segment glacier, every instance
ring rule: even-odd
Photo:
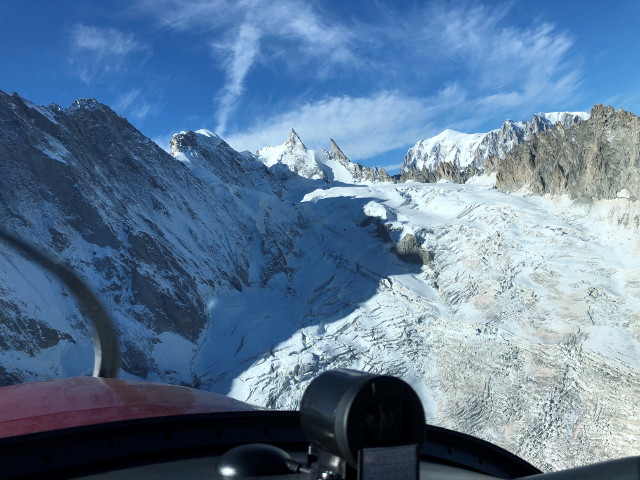
[[[311,190],[300,199],[319,216],[314,223],[314,236],[301,239],[306,266],[296,269],[293,293],[282,284],[280,294],[250,290],[225,307],[225,319],[242,305],[234,325],[242,325],[247,317],[272,318],[295,325],[288,339],[272,343],[257,357],[247,357],[246,368],[235,376],[228,393],[237,399],[274,408],[296,408],[306,385],[325,368],[346,367],[398,375],[410,383],[421,396],[429,422],[476,435],[497,444],[549,471],[610,458],[612,445],[619,455],[637,454],[639,408],[635,399],[640,383],[638,375],[640,367],[640,266],[637,235],[593,217],[589,208],[561,199],[505,194],[495,190],[489,177],[463,185],[453,183],[351,186],[340,186]],[[431,265],[416,268],[396,259],[372,226],[362,227],[361,217],[378,214],[396,240],[413,233],[432,254]],[[265,341],[264,332],[248,325],[235,335],[245,349],[254,335]],[[372,255],[370,243],[378,242],[378,252]],[[212,348],[201,348],[201,361]],[[225,357],[242,354],[230,348]]]

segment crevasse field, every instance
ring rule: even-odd
[[[326,368],[345,367],[398,374],[411,383],[423,400],[429,422],[476,435],[498,444],[545,469],[557,469],[640,452],[640,408],[636,400],[640,385],[640,265],[636,232],[619,225],[635,206],[625,198],[582,207],[564,198],[539,198],[522,193],[507,195],[495,189],[493,178],[483,177],[466,184],[376,184],[301,190],[291,185],[287,194],[298,203],[312,227],[297,241],[292,279],[282,274],[265,287],[223,293],[209,302],[211,323],[188,367],[199,375],[204,388],[221,391],[243,401],[275,408],[295,408],[308,382]],[[408,264],[395,257],[369,216],[386,225],[393,241],[413,233],[433,256],[429,266]]]
[[[639,212],[637,203],[624,198],[582,206],[563,198],[540,198],[525,193],[505,194],[494,188],[495,179],[484,176],[463,184],[351,184],[292,178],[286,181],[281,203],[255,193],[262,209],[239,211],[244,223],[255,222],[257,230],[295,224],[285,270],[268,280],[237,289],[212,289],[206,303],[208,322],[195,343],[168,331],[142,345],[156,364],[146,380],[183,382],[262,406],[281,409],[296,408],[306,386],[321,370],[344,367],[397,375],[411,383],[423,401],[428,422],[484,438],[507,449],[547,471],[640,453],[640,408],[636,399],[640,386],[640,264],[638,257],[638,232],[624,225]],[[23,259],[4,256],[0,259],[12,277],[29,283],[30,304],[61,304],[68,314],[51,317],[51,327],[74,336],[31,357],[27,350],[3,352],[3,365],[18,363],[38,377],[49,367],[54,377],[91,368],[90,334],[63,290]],[[432,259],[425,265],[404,262],[391,250],[406,234],[413,234]],[[56,318],[72,319],[58,326]],[[262,258],[258,250],[251,258]]]

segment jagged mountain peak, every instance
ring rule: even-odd
[[[308,150],[293,128],[287,140],[283,145],[275,147],[268,146],[261,149],[256,154],[259,160],[280,177],[285,178],[295,175],[316,180],[323,180],[327,182],[356,183],[360,182],[393,181],[384,169],[374,169],[351,162],[333,139],[329,139],[331,151],[323,150]]]
[[[612,106],[600,104],[596,104],[592,109],[590,114],[590,118],[605,119],[609,117],[614,117],[630,119],[636,119],[638,118],[634,113],[626,111],[621,108],[615,110]]]
[[[94,98],[79,98],[72,103],[64,112],[71,114],[79,110],[87,111],[85,110],[94,110],[115,113],[110,107],[100,102]]]
[[[300,151],[307,152],[308,150],[297,133],[296,133],[294,129],[292,128],[288,138],[285,143],[287,150],[292,151],[298,150]]]
[[[289,135],[289,139],[293,141],[296,141],[301,142],[301,139],[293,127]]]
[[[330,138],[330,144],[332,153],[339,159],[342,159],[348,161],[348,159],[345,154],[344,154],[340,148],[332,138]]]
[[[288,138],[283,144],[274,147],[268,146],[262,148],[256,154],[259,160],[267,167],[275,172],[279,177],[284,178],[294,175],[298,175],[310,179],[315,179],[326,180],[326,175],[316,160],[314,150],[308,150],[294,129],[292,128]]]
[[[505,120],[500,128],[484,133],[469,134],[448,129],[433,137],[419,141],[406,153],[401,172],[408,173],[412,170],[419,171],[423,169],[430,171],[437,170],[439,163],[449,163],[461,170],[469,168],[482,170],[489,159],[493,157],[503,158],[506,152],[510,150],[513,146],[534,137],[538,133],[549,129],[559,122],[566,127],[588,118],[589,114],[582,112],[553,112],[533,114],[530,121],[517,122],[512,120]]]

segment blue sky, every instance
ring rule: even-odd
[[[639,0],[503,2],[376,1],[146,0],[130,1],[0,0],[0,88],[45,105],[53,102],[65,107],[80,97],[93,97],[111,106],[145,134],[166,148],[173,132],[206,128],[216,132],[236,149],[254,151],[263,146],[281,144],[294,127],[309,148],[328,148],[331,136],[351,159],[370,166],[397,167],[412,144],[449,128],[472,133],[498,128],[505,119],[526,120],[535,112],[564,111],[588,111],[596,103],[610,104],[640,114],[640,4]]]

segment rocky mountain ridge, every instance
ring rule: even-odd
[[[403,183],[409,181],[415,181],[423,183],[435,183],[441,180],[463,183],[474,176],[483,172],[486,164],[493,158],[503,158],[508,151],[516,145],[534,138],[538,133],[549,130],[556,124],[568,127],[588,118],[589,114],[581,112],[555,112],[534,114],[530,121],[524,122],[505,121],[501,127],[486,133],[467,134],[451,130],[446,130],[437,136],[417,142],[406,154],[400,174],[391,176],[383,169],[364,167],[357,163],[352,163],[332,139],[330,139],[331,151],[324,150],[318,151],[308,150],[293,128],[285,144],[275,147],[264,147],[255,154],[265,165],[284,178],[292,173],[305,178],[321,180],[326,182],[339,181],[344,183],[363,182],[386,182]]]
[[[529,122],[515,122],[511,120],[506,120],[501,127],[486,133],[467,134],[451,130],[446,130],[437,136],[417,142],[405,155],[401,172],[401,178],[417,179],[422,178],[429,178],[429,173],[437,172],[438,166],[442,163],[449,164],[448,170],[454,167],[461,171],[467,170],[471,173],[482,170],[489,159],[493,157],[503,158],[506,152],[518,144],[533,138],[540,132],[550,129],[557,123],[567,127],[587,118],[588,114],[580,112],[574,113],[564,112],[534,114]]]
[[[512,191],[525,188],[536,194],[568,195],[575,200],[587,201],[622,198],[640,200],[640,119],[632,113],[599,104],[592,109],[589,119],[569,127],[558,125],[525,143],[516,146],[501,159],[497,157],[491,161],[488,170],[496,171],[496,186],[504,191]]]
[[[92,100],[78,100],[65,110],[56,105],[40,107],[15,95],[0,94],[0,155],[3,173],[0,178],[0,225],[66,261],[89,282],[99,295],[108,300],[110,311],[121,331],[125,370],[138,376],[191,382],[171,367],[163,368],[158,361],[177,339],[196,343],[208,320],[207,299],[218,289],[241,289],[254,282],[263,283],[287,268],[283,250],[295,239],[298,220],[291,204],[281,200],[282,185],[263,165],[243,157],[218,138],[192,132],[177,135],[172,143],[177,161],[106,106]],[[0,382],[41,378],[50,361],[53,376],[72,374],[60,372],[61,365],[75,365],[60,359],[69,354],[71,344],[87,342],[87,330],[81,314],[62,288],[40,272],[33,273],[35,281],[26,274],[34,268],[11,249],[0,260],[0,310],[3,358],[20,356],[27,362],[15,372],[7,371]],[[90,358],[74,364],[91,368],[91,350],[83,352]],[[18,354],[28,345],[32,354]],[[45,298],[43,302],[32,302],[32,296]],[[43,320],[45,312],[58,321]]]
[[[304,178],[315,180],[322,180],[326,182],[341,182],[345,183],[387,181],[394,181],[384,169],[372,168],[351,162],[338,146],[333,139],[329,139],[331,151],[323,150],[319,151],[308,150],[293,128],[288,138],[282,145],[275,147],[265,146],[256,153],[257,158],[273,171],[278,172],[281,177],[286,178],[292,174],[298,175]]]

